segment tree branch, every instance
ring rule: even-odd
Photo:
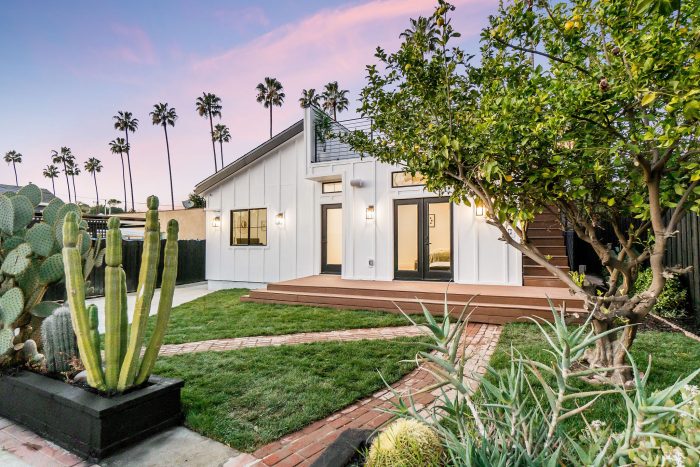
[[[552,55],[532,48],[529,48],[511,44],[497,37],[493,37],[494,40],[507,47],[524,52],[534,54],[545,57],[557,62],[571,66],[588,76],[592,77],[592,75],[589,71],[584,68],[564,59]]]

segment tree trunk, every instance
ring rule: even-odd
[[[94,184],[96,192],[96,213],[99,214],[99,210],[100,206],[98,189],[96,179],[96,173],[97,172],[93,173]]]
[[[53,176],[51,179],[52,183],[52,191],[55,197],[55,184]]]
[[[272,105],[270,102],[269,111],[269,115],[270,133],[270,140],[272,137]]]
[[[214,158],[215,166],[215,172],[218,172],[218,168],[217,163],[215,148],[215,143],[213,135],[214,135],[213,128],[213,122],[211,113],[211,109],[208,110],[209,115],[210,125],[210,137],[211,139]]]
[[[168,163],[170,186],[171,196],[172,210],[175,210],[174,199],[173,187],[172,176],[171,163],[169,149],[169,144],[166,125],[163,125],[165,134],[166,143],[166,147]]]
[[[220,139],[220,154],[222,165],[222,170],[224,167],[223,150],[223,141],[224,140]]]
[[[67,187],[68,192],[69,202],[72,202],[70,187],[70,185],[66,168],[65,160],[64,159],[63,163],[65,179],[66,179]]]
[[[13,160],[13,166],[15,177],[16,182],[16,186],[19,186],[18,182],[18,178],[16,168],[16,164]]]
[[[128,129],[125,129],[126,140],[127,152],[127,162],[129,175],[130,189],[132,205],[132,211],[135,211],[134,195],[133,190],[133,182],[131,169],[130,162],[130,149],[128,137]]]
[[[125,210],[124,212],[128,212],[127,194],[126,185],[126,177],[124,164],[123,155],[124,154],[120,153],[122,170],[123,178],[124,200]]]
[[[76,203],[76,205],[78,201],[77,198],[77,192],[75,186],[75,175],[71,175],[71,177],[73,188],[73,194],[74,200]]]

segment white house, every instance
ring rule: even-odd
[[[361,157],[337,140],[324,141],[316,132],[320,111],[312,108],[305,111],[304,118],[198,184],[194,191],[207,199],[206,228],[207,251],[206,276],[211,288],[238,287],[256,288],[268,283],[321,274],[340,274],[343,279],[390,281],[396,279],[452,281],[465,284],[523,285],[522,255],[499,239],[499,231],[487,224],[476,208],[449,203],[447,199],[426,191],[420,179],[404,172],[401,167],[378,162],[371,157]],[[337,128],[362,126],[362,119],[334,124]]]

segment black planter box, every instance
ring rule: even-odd
[[[0,376],[0,415],[21,424],[45,438],[93,462],[97,461],[118,449],[164,429],[181,423],[183,419],[180,400],[180,392],[184,381],[151,376],[150,385],[123,395],[108,398],[58,380],[27,371],[22,371],[17,374]]]

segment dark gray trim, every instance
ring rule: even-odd
[[[303,120],[300,120],[286,129],[271,138],[228,165],[218,172],[200,182],[195,186],[194,191],[196,194],[200,194],[221,182],[267,154],[299,134],[303,131]]]

